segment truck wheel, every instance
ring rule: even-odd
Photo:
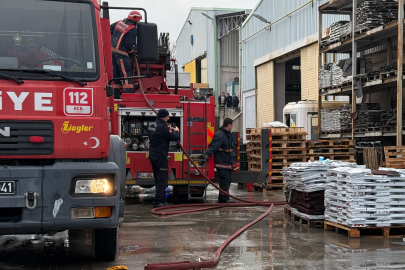
[[[108,229],[93,229],[93,250],[95,259],[101,261],[113,261],[116,259],[118,252],[118,234],[119,230],[118,225],[116,228]]]

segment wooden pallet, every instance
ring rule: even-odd
[[[254,149],[261,149],[261,143],[259,142],[248,142],[247,145],[247,150]]]
[[[272,141],[298,141],[302,140],[302,141],[306,140],[307,133],[305,132],[300,132],[302,133],[289,134],[273,135],[272,133],[272,138],[271,136]]]
[[[320,140],[316,141],[308,141],[308,148],[325,148],[334,147],[339,148],[354,147],[353,140]]]
[[[278,163],[289,164],[297,162],[307,162],[307,156],[290,156],[288,157],[273,157],[271,161],[273,163]]]
[[[261,135],[261,128],[247,128],[246,130],[246,134],[249,135],[258,134],[256,135]]]
[[[384,147],[384,150],[386,162],[386,167],[390,168],[405,169],[405,146],[387,146],[389,147]]]
[[[300,149],[306,148],[306,141],[273,141],[272,143],[272,147],[273,149],[282,148],[302,148]]]
[[[295,214],[291,211],[290,205],[286,204],[284,207],[284,213],[285,213],[291,217],[292,222],[296,222],[302,225],[306,226],[310,228],[323,228],[324,226],[324,220],[315,220],[299,216]]]
[[[338,161],[352,162],[356,162],[355,159],[355,155],[340,155],[324,154],[326,155],[321,155],[325,158],[324,159],[330,158],[328,159]],[[310,161],[318,161],[320,157],[320,156],[309,156]]]
[[[262,190],[284,190],[284,184],[282,183],[264,183],[262,186]]]
[[[248,166],[249,171],[261,171],[261,164],[256,163],[252,163],[250,162],[249,161]]]
[[[328,154],[337,155],[348,155],[355,154],[355,149],[351,148],[310,148],[312,149],[308,149],[308,155],[324,155]]]
[[[253,134],[251,135],[246,135],[247,140],[250,142],[261,142],[261,135],[257,134]]]
[[[254,155],[257,156],[261,156],[261,149],[254,148],[250,148],[249,150],[248,148],[246,152],[248,156]]]
[[[277,135],[292,135],[303,134],[307,135],[304,128],[302,127],[292,127],[288,128],[262,128],[265,129],[270,129],[271,131],[272,136]]]
[[[254,164],[261,164],[261,158],[260,156],[256,156],[252,155],[248,157],[248,162]]]
[[[325,221],[324,224],[324,229],[327,230],[332,231],[334,230],[337,234],[343,230],[347,231],[348,237],[355,238],[363,237],[368,238],[403,238],[405,235],[405,226],[401,226],[379,227],[375,227],[355,228],[340,224],[335,222]]]
[[[396,76],[396,72],[397,73],[395,69],[395,71],[393,70],[391,71],[385,72],[381,72],[380,75],[380,79],[384,79],[394,76]]]
[[[272,171],[276,171],[275,170],[279,171],[283,171],[283,168],[287,167],[290,165],[285,165],[281,163],[282,164],[278,164],[274,163],[272,165]]]
[[[305,149],[307,148],[272,148],[272,155],[273,157],[278,156],[295,155],[306,155],[307,150]]]

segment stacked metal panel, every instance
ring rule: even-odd
[[[397,1],[389,0],[379,0],[377,1],[366,1],[358,5],[356,14],[357,20],[357,24],[356,29],[357,31],[362,30],[366,30],[378,27],[387,23],[397,20],[398,16],[398,5]]]
[[[303,214],[305,218],[313,220],[314,219],[324,219],[324,193],[327,177],[326,175],[328,170],[335,167],[346,166],[354,166],[353,164],[345,162],[332,161],[330,162],[305,162],[295,163],[283,169],[283,173],[285,185],[285,193],[287,200],[291,207],[291,211],[296,215]]]
[[[285,185],[286,190],[295,190],[303,192],[312,192],[326,189],[325,188],[326,178],[326,174],[331,165],[318,162],[307,162],[303,163],[294,163],[288,167],[284,168],[283,173]]]
[[[357,168],[345,168],[341,167],[329,170],[327,174],[327,181],[325,195],[325,220],[353,227],[364,227],[375,226],[382,227],[405,224],[405,174],[391,170],[392,176],[382,175],[376,175],[372,174],[371,170],[359,167]]]

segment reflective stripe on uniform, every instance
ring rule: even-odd
[[[122,71],[124,75],[124,77],[128,77],[126,72],[124,64],[123,59],[119,59]],[[128,80],[125,80],[125,85],[128,85]]]
[[[232,165],[218,164],[213,165],[217,168],[222,169],[228,169],[232,170]]]

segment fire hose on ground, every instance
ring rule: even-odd
[[[241,228],[231,236],[223,243],[220,246],[215,253],[214,259],[209,261],[193,262],[187,261],[167,263],[147,263],[144,270],[174,269],[178,270],[183,269],[188,269],[211,268],[215,266],[218,262],[221,254],[223,250],[229,243],[246,230],[266,217],[272,212],[275,205],[284,205],[285,201],[267,202],[258,202],[241,199],[230,194],[219,187],[208,178],[193,161],[181,143],[178,141],[177,143],[190,162],[194,167],[204,178],[208,182],[221,193],[241,202],[242,203],[221,203],[205,204],[181,205],[177,205],[155,208],[150,212],[153,214],[163,216],[168,216],[203,211],[217,209],[227,207],[244,207],[265,206],[270,208],[267,211],[253,221]],[[156,109],[151,104],[145,94],[143,89],[141,80],[139,80],[139,87],[144,100],[154,113],[157,114]],[[135,57],[135,63],[137,72],[137,76],[141,76],[139,66]],[[166,210],[189,208],[191,207],[195,209],[171,211]]]

